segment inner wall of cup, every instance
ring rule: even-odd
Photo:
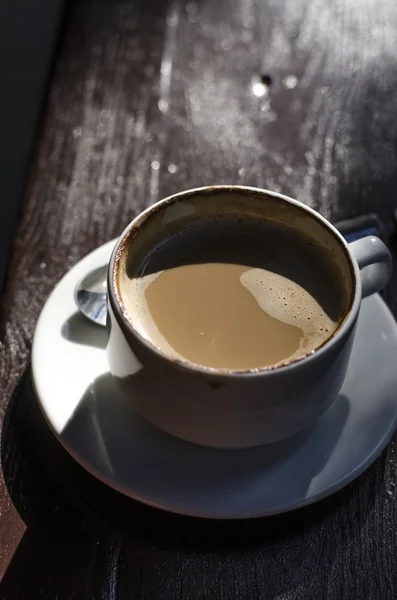
[[[346,317],[353,302],[354,290],[354,271],[347,251],[340,239],[316,216],[293,203],[273,195],[253,190],[210,188],[180,194],[157,205],[137,219],[122,242],[119,258],[115,265],[114,279],[116,295],[122,306],[120,289],[128,289],[128,284],[141,261],[159,240],[175,233],[195,221],[217,219],[224,217],[246,218],[256,220],[265,220],[283,224],[301,232],[324,249],[333,263],[337,266],[342,284],[345,288],[346,305],[345,314],[341,321]],[[126,314],[133,326],[130,316]]]

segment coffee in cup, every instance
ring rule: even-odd
[[[138,331],[168,356],[211,368],[245,370],[275,367],[299,359],[321,347],[335,332],[344,318],[348,305],[348,286],[330,251],[309,235],[263,214],[250,217],[231,213],[228,204],[223,212],[221,208],[215,218],[201,217],[196,210],[177,230],[165,222],[156,235],[155,243],[137,253],[129,252],[125,272],[120,271],[120,294],[127,313]]]
[[[348,244],[327,220],[308,207],[292,199],[273,192],[238,186],[215,186],[181,192],[148,208],[129,224],[115,246],[108,269],[108,333],[107,354],[110,371],[133,408],[147,421],[168,433],[192,442],[218,448],[245,448],[281,440],[309,426],[326,410],[338,395],[347,371],[361,299],[380,290],[391,277],[391,256],[383,243],[373,236]]]

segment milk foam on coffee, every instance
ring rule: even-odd
[[[300,340],[299,347],[296,352],[288,357],[291,360],[314,350],[320,346],[335,330],[338,324],[330,319],[316,300],[305,289],[295,282],[275,273],[261,269],[252,269],[244,273],[240,280],[243,286],[253,295],[263,311],[282,322],[300,328],[303,334]]]
[[[138,331],[167,355],[209,367],[223,369],[246,370],[277,366],[294,360],[313,352],[330,338],[339,326],[346,309],[346,296],[336,268],[324,250],[307,237],[279,224],[227,218],[216,221],[195,223],[176,234],[160,236],[157,245],[141,257],[127,276],[120,277],[120,288],[123,304]]]

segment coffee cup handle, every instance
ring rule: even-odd
[[[363,298],[380,291],[389,281],[392,275],[392,258],[390,252],[382,241],[378,238],[374,236],[369,236],[350,243],[349,248],[358,265],[360,271],[362,287],[362,296]]]

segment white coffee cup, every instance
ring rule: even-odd
[[[340,391],[347,370],[361,299],[380,290],[390,280],[392,263],[389,251],[378,238],[371,236],[349,244],[331,224],[317,212],[297,201],[277,193],[240,186],[215,186],[182,192],[154,204],[134,219],[121,235],[113,252],[108,271],[108,338],[107,353],[110,370],[137,412],[155,426],[177,437],[206,446],[221,448],[244,448],[281,440],[308,426],[326,410]],[[263,211],[263,219],[268,214],[313,236],[331,252],[337,265],[351,277],[349,307],[342,323],[333,335],[314,353],[283,366],[245,371],[221,370],[193,364],[188,361],[168,356],[150,340],[143,337],[124,308],[118,287],[118,269],[123,268],[121,258],[126,247],[136,244],[145,236],[145,243],[155,242],[156,224],[172,219],[174,227],[182,226],[193,205],[207,217],[212,211],[224,210],[242,214]]]

